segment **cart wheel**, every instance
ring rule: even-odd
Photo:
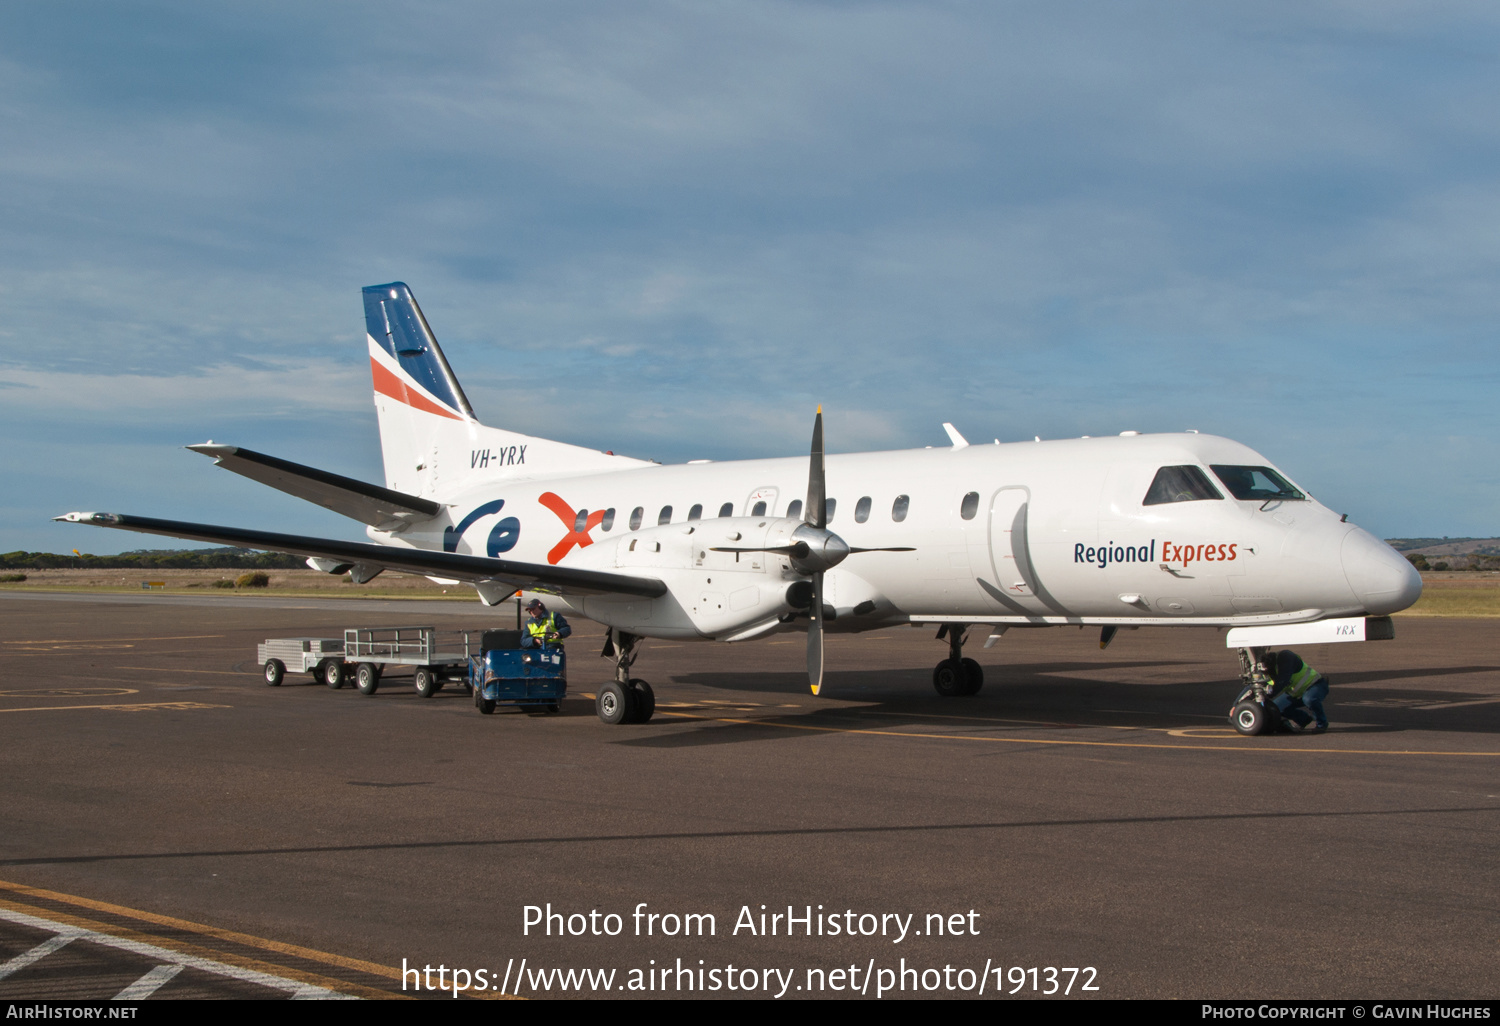
[[[329,660],[322,665],[321,670],[323,680],[328,687],[334,689],[341,689],[346,682],[347,676],[346,666],[339,660]]]
[[[1267,724],[1266,710],[1259,703],[1249,702],[1241,702],[1232,709],[1231,716],[1231,722],[1237,732],[1243,735],[1250,736],[1258,735],[1265,731]]]
[[[599,717],[604,723],[612,725],[631,722],[634,703],[631,699],[634,689],[627,689],[616,681],[611,681],[601,687],[596,699],[596,711]]]
[[[440,689],[441,685],[436,673],[431,667],[417,667],[414,676],[415,688],[418,695],[424,698],[430,698]]]
[[[481,714],[490,715],[495,712],[496,701],[483,698],[481,690],[477,688],[473,689],[474,701],[475,706]]]
[[[285,673],[285,666],[280,660],[270,659],[265,663],[263,668],[265,681],[268,686],[281,686]]]
[[[546,714],[551,715],[556,714],[560,712],[560,702],[555,702],[548,703],[543,707]]]
[[[378,666],[372,663],[360,663],[356,670],[356,682],[358,689],[362,694],[369,695],[375,694],[379,688],[380,670]]]
[[[980,664],[972,658],[962,658],[961,663],[964,682],[964,688],[962,694],[967,695],[977,694],[981,690],[983,683],[983,670]]]
[[[653,715],[655,706],[654,693],[648,682],[642,679],[631,679],[629,683],[632,689],[635,708],[635,713],[630,722],[641,723],[649,722]]]

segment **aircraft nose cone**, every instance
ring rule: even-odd
[[[1356,528],[1345,536],[1341,550],[1341,561],[1347,579],[1354,593],[1363,604],[1368,614],[1387,615],[1409,607],[1417,601],[1423,591],[1420,575],[1410,562],[1385,543],[1364,530]]]

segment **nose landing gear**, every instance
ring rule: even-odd
[[[1238,648],[1238,652],[1243,687],[1230,711],[1229,721],[1240,735],[1251,736],[1276,732],[1283,725],[1280,711],[1267,695],[1270,682],[1264,664],[1265,648]]]

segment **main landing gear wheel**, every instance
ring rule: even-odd
[[[475,706],[481,714],[490,715],[494,713],[496,705],[496,700],[485,699],[482,694],[482,690],[474,687],[473,692]]]
[[[616,681],[610,681],[601,687],[596,698],[596,713],[604,723],[612,725],[631,722],[632,718],[634,689],[625,687]]]
[[[632,695],[634,710],[629,722],[636,723],[644,723],[649,722],[653,715],[655,706],[654,693],[648,682],[642,679],[631,679],[629,683]]]
[[[378,691],[381,673],[379,667],[371,663],[360,663],[357,668],[355,677],[358,690],[365,695],[373,695]]]
[[[329,688],[340,689],[344,686],[347,678],[347,669],[341,661],[331,660],[322,665],[322,679]]]
[[[983,686],[983,670],[980,664],[971,658],[962,658],[961,665],[963,674],[964,688],[963,695],[969,695],[977,694]]]
[[[938,694],[944,697],[954,697],[970,694],[968,675],[960,660],[949,660],[938,663],[933,672],[933,685]]]
[[[441,684],[435,671],[430,667],[423,666],[416,669],[414,676],[414,683],[417,694],[424,698],[430,698],[441,688]]]
[[[265,683],[269,686],[281,686],[285,673],[285,666],[280,660],[270,659],[264,665],[263,670]]]

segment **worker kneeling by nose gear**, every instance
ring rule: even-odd
[[[529,617],[521,643],[522,648],[541,647],[556,644],[571,634],[571,628],[562,616],[550,612],[540,600],[534,599],[525,607]]]
[[[1323,703],[1329,692],[1329,680],[1307,664],[1294,651],[1284,650],[1266,654],[1265,663],[1274,685],[1267,694],[1286,719],[1297,724],[1298,729],[1306,728],[1310,723],[1317,722],[1312,732],[1319,733],[1327,730],[1328,722]]]

